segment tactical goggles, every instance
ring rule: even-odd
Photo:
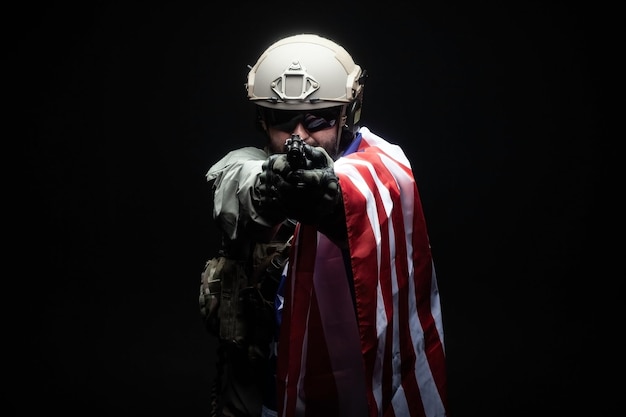
[[[334,108],[321,109],[309,111],[277,110],[269,109],[265,109],[265,119],[268,126],[281,131],[289,133],[293,132],[297,125],[301,124],[307,131],[312,133],[328,129],[336,126],[338,120],[341,107],[332,107]]]

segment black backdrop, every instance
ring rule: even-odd
[[[11,403],[18,415],[34,415],[34,410],[104,416],[208,416],[208,388],[214,372],[213,341],[201,325],[197,301],[200,272],[215,246],[205,172],[226,150],[259,141],[243,88],[248,68],[267,45],[288,33],[318,32],[343,44],[369,75],[362,120],[371,130],[404,147],[414,167],[429,228],[442,298],[452,417],[560,414],[598,408],[594,393],[603,387],[593,378],[599,356],[590,357],[589,348],[602,343],[597,324],[598,297],[594,285],[580,284],[581,277],[603,274],[594,257],[596,236],[594,211],[601,199],[596,177],[602,141],[594,67],[599,56],[594,12],[569,5],[451,5],[373,8],[362,3],[341,7],[335,2],[323,5],[264,2],[221,5],[153,5],[147,2],[45,7],[21,12],[25,22],[17,32],[21,96],[27,112],[25,169],[29,221],[19,224],[28,257],[20,275],[28,287],[21,307],[28,310],[28,323],[18,327],[31,348],[13,383],[29,395]]]

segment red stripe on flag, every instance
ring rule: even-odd
[[[326,341],[316,294],[314,290],[313,294],[308,324],[309,344],[310,349],[307,350],[306,361],[306,377],[303,388],[306,396],[306,416],[316,417],[321,416],[340,416],[339,409],[339,401],[337,389]]]
[[[398,291],[398,329],[397,340],[401,360],[400,379],[411,416],[424,416],[424,410],[415,373],[416,358],[411,333],[411,326],[409,302],[409,297],[413,297],[409,290],[409,281],[410,275],[408,261],[408,254],[405,218],[408,210],[403,210],[402,205],[401,193],[413,192],[413,190],[400,189],[394,181],[394,186],[389,188],[393,204],[392,215],[393,228],[395,239],[395,266]],[[407,215],[406,221],[410,222],[414,219]]]
[[[426,226],[418,191],[416,185],[414,204],[416,208],[415,213],[415,231],[413,235],[413,245],[415,249],[414,264],[415,272],[415,293],[418,309],[418,314],[424,333],[424,348],[435,384],[444,407],[447,408],[447,391],[445,361],[445,355],[441,336],[439,333],[432,312],[432,308],[430,295],[432,291],[433,266],[430,246],[427,233]],[[429,254],[419,258],[418,254]]]
[[[368,221],[364,220],[362,216],[367,212],[367,200],[348,178],[340,175],[340,181],[344,198],[344,207],[346,215],[347,231],[350,247],[351,263],[354,275],[354,286],[356,298],[358,323],[361,342],[361,348],[365,366],[366,385],[370,415],[374,417],[377,413],[377,406],[372,389],[374,365],[377,357],[378,342],[376,325],[377,297],[377,275],[378,267],[375,237]],[[366,275],[358,271],[369,271]]]
[[[393,395],[392,388],[393,367],[392,363],[393,357],[393,329],[394,325],[393,298],[389,236],[389,220],[377,185],[368,167],[360,165],[358,169],[373,195],[376,207],[378,230],[380,237],[380,259],[378,267],[378,285],[381,290],[387,323],[385,331],[385,347],[382,360],[382,403],[383,410],[390,403]],[[379,168],[378,155],[363,153],[364,158],[373,164],[369,168]],[[385,185],[390,187],[388,174],[384,172],[376,172],[378,178]],[[354,273],[362,276],[372,272],[365,270],[359,270]],[[375,242],[370,243],[376,247]]]
[[[297,403],[301,369],[301,359],[303,352],[303,346],[306,342],[305,334],[311,294],[316,250],[316,231],[310,227],[299,225],[294,236],[295,243],[291,251],[290,258],[294,262],[290,262],[285,290],[285,302],[279,338],[277,369],[278,405],[280,411],[283,406],[285,415],[293,415]],[[298,272],[297,276],[293,271],[295,267]]]

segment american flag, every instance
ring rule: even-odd
[[[277,358],[278,415],[284,417],[307,416],[342,417],[407,416],[446,417],[446,374],[442,319],[437,282],[420,196],[409,162],[402,150],[362,127],[357,148],[335,161],[335,170],[340,182],[345,208],[349,245],[348,255],[311,226],[298,224],[287,273]]]

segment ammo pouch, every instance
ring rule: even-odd
[[[201,276],[200,297],[200,309],[208,331],[221,339],[239,344],[244,343],[246,336],[246,325],[240,303],[240,293],[247,285],[247,279],[245,271],[245,262],[222,256],[209,259]]]

